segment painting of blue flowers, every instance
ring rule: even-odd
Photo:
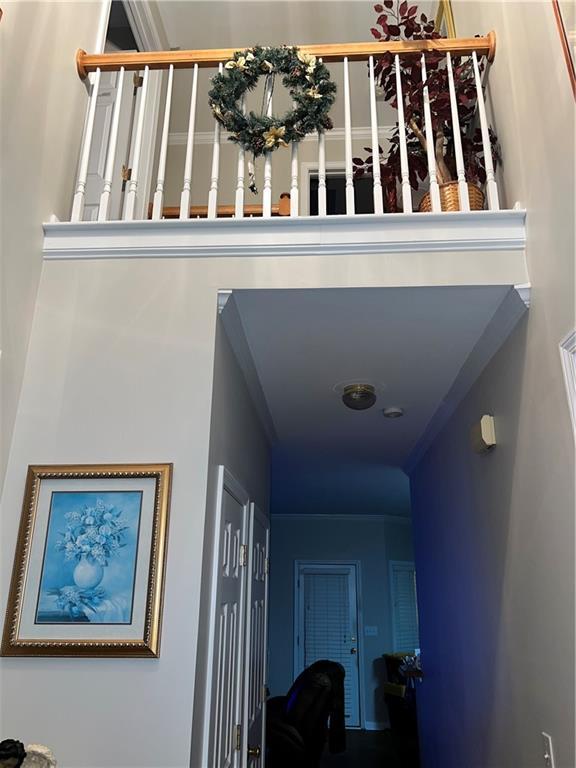
[[[140,521],[142,508],[142,492],[138,491],[53,491],[51,497],[35,620],[36,624],[88,623],[97,624],[130,624],[132,616]]]
[[[28,469],[0,652],[0,656],[119,657],[159,657],[164,577],[166,564],[172,471],[171,463],[32,465]]]

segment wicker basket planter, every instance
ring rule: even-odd
[[[439,185],[441,208],[442,211],[460,211],[458,181],[452,181]],[[482,210],[484,206],[484,195],[481,189],[473,183],[467,182],[470,210]],[[423,197],[419,207],[420,212],[432,212],[431,197],[429,191]]]

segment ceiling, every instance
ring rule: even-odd
[[[509,287],[467,287],[234,291],[223,312],[224,324],[241,321],[246,350],[240,356],[249,357],[258,380],[250,384],[254,399],[265,401],[278,443],[286,451],[316,453],[338,462],[354,460],[403,467],[455,381],[461,369],[510,289]],[[366,411],[351,411],[341,404],[338,384],[353,382],[370,382],[377,388],[377,405]],[[406,415],[394,420],[383,418],[382,407],[401,406]],[[231,341],[238,355],[239,344]]]
[[[185,0],[162,0],[157,5],[170,47],[184,49],[227,48],[246,48],[257,44],[268,45],[355,42],[374,42],[369,29],[374,25],[377,15],[370,0],[352,0],[327,2],[323,0],[223,0]],[[368,126],[370,119],[366,62],[351,62],[350,75],[354,127]],[[171,131],[180,132],[187,130],[191,84],[191,72],[180,70],[175,75],[171,122]],[[274,112],[280,115],[290,109],[290,98],[282,85],[277,82],[274,94]],[[199,81],[199,104],[205,102],[214,70],[200,70]],[[396,122],[396,112],[382,102],[379,106],[379,125],[383,126]],[[197,130],[204,131],[211,130],[213,123],[209,110],[200,108],[197,115]],[[342,64],[330,63],[328,67],[341,95],[343,91]],[[344,124],[342,99],[339,95],[332,112],[334,123],[338,128]],[[437,3],[428,0],[418,5],[421,11],[432,14]],[[261,95],[258,91],[248,108],[258,108],[261,102]]]

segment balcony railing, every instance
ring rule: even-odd
[[[480,137],[486,175],[482,185],[488,210],[497,211],[500,207],[485,96],[487,65],[494,58],[495,40],[493,33],[485,37],[378,43],[301,46],[302,50],[330,65],[331,77],[338,82],[338,95],[332,111],[335,130],[306,137],[304,141],[266,154],[258,169],[261,192],[254,196],[247,188],[247,151],[225,140],[226,134],[213,118],[206,96],[210,76],[234,55],[234,49],[103,54],[93,56],[79,50],[76,64],[81,78],[89,78],[89,104],[70,221],[152,220],[233,217],[309,216],[312,212],[322,216],[330,212],[330,178],[339,174],[342,182],[342,213],[350,217],[358,213],[358,155],[386,156],[393,129],[399,153],[398,210],[406,214],[423,210],[439,213],[445,208],[442,181],[435,154],[437,135],[428,93],[427,62],[444,57],[454,151],[453,188],[457,209],[469,212],[469,179],[462,145],[461,106],[457,98],[458,76],[464,61],[475,92],[475,129]],[[426,206],[412,187],[410,142],[415,140],[414,121],[405,122],[402,65],[405,56],[415,63],[422,88],[422,127],[420,131],[428,177],[419,185],[428,193]],[[362,211],[381,216],[389,213],[379,162],[374,162],[361,183],[372,188]],[[386,52],[394,68],[397,111],[382,100],[378,82],[378,62]],[[291,108],[284,92],[273,95],[277,109]]]

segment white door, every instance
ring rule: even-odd
[[[110,199],[109,220],[118,220],[122,218],[123,200],[123,190],[122,169],[123,165],[128,166],[137,90],[134,85],[133,71],[125,71],[121,92],[117,85],[119,78],[119,72],[102,72],[96,107],[93,136],[89,161],[85,196],[84,219],[93,221],[97,220],[100,197],[103,190],[114,105],[119,97],[121,108]]]
[[[246,653],[244,695],[244,711],[243,715],[244,735],[243,765],[249,768],[264,768],[267,677],[267,626],[268,604],[269,540],[270,521],[255,505],[251,503],[248,539],[248,568],[246,642]]]
[[[241,768],[243,689],[246,573],[247,550],[246,541],[249,511],[247,494],[224,467],[220,467],[213,569],[212,596],[213,637],[211,659],[211,687],[209,699],[208,768]]]
[[[410,561],[390,561],[390,581],[391,587],[393,635],[394,651],[412,653],[420,647],[419,638],[416,581],[416,576],[414,563]]]
[[[357,581],[357,565],[350,563],[325,563],[296,561],[296,565],[295,646],[296,675],[317,660],[327,659],[342,664],[346,670],[345,684],[345,709],[346,727],[360,727],[360,706]]]

